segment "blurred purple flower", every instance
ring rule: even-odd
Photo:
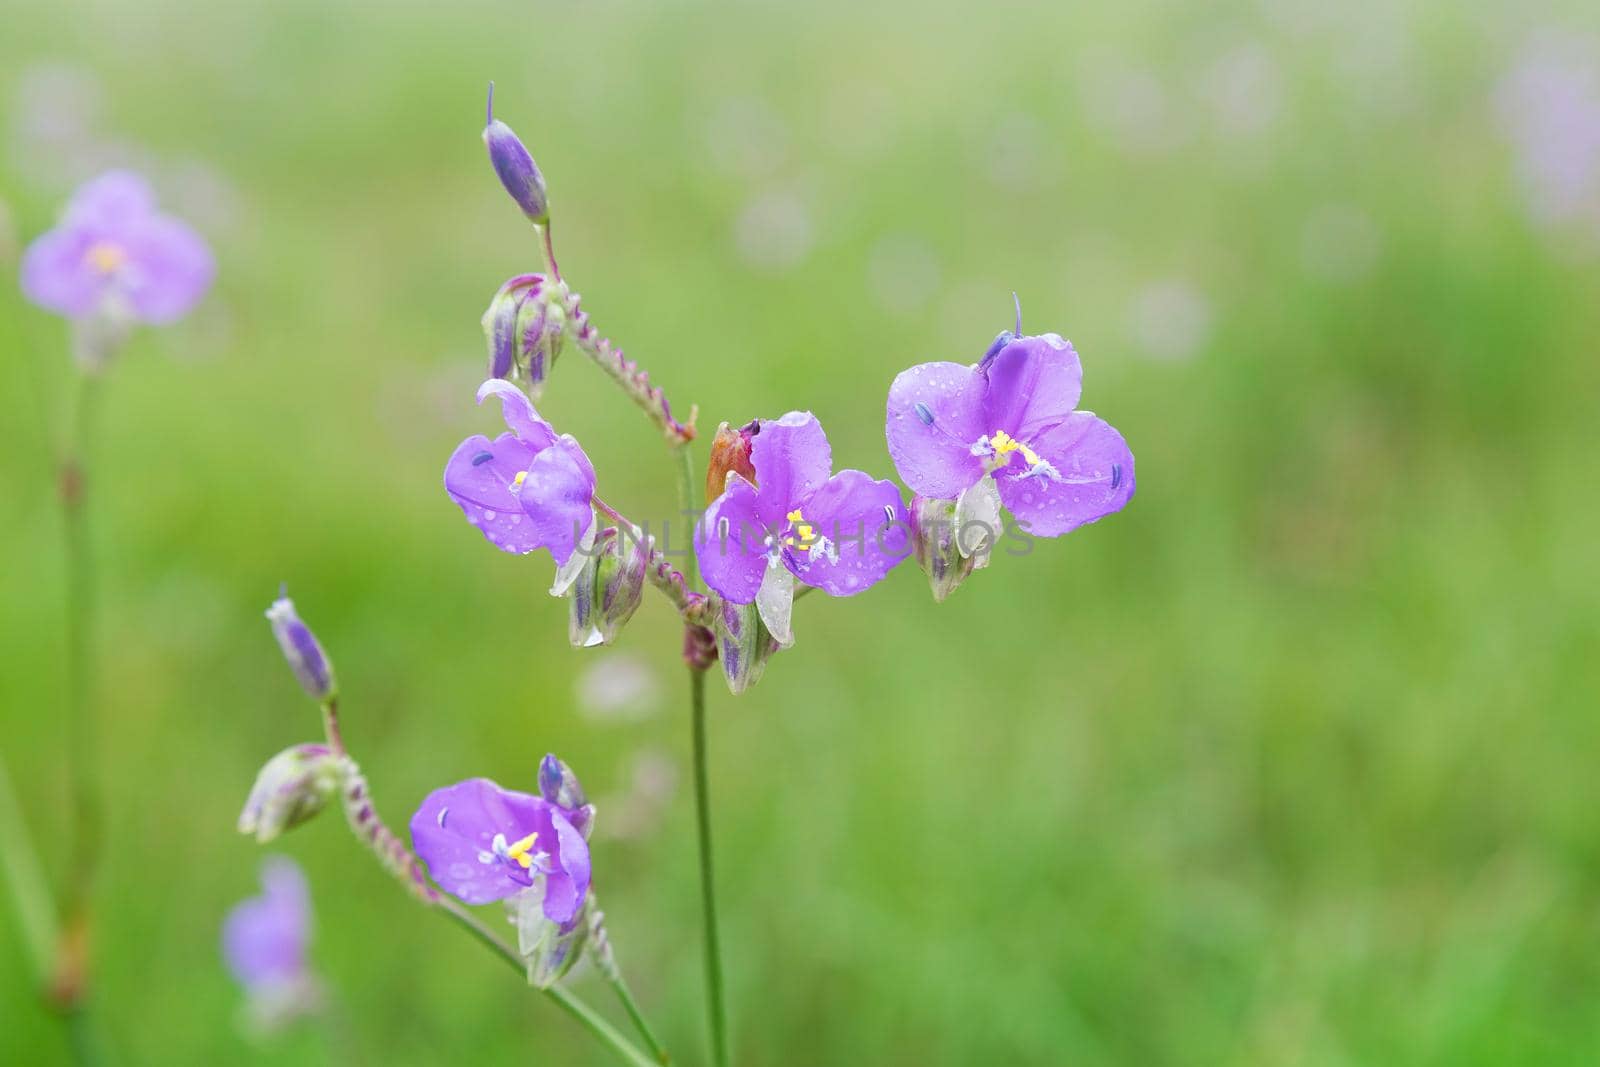
[[[1547,224],[1588,219],[1600,233],[1600,51],[1592,41],[1570,35],[1548,32],[1535,34],[1524,46],[1513,69],[1505,76],[1496,90],[1496,107],[1502,128],[1517,152],[1516,168],[1536,219]]]
[[[153,193],[142,178],[128,171],[112,171],[83,185],[71,200],[59,226],[36,239],[25,253],[22,265],[22,288],[30,301],[74,320],[106,315],[154,324],[170,323],[186,314],[208,290],[214,274],[214,262],[206,243],[186,224],[157,212]]]
[[[492,441],[480,434],[469,437],[455,450],[445,468],[444,485],[449,495],[492,544],[506,552],[523,554],[547,547],[559,566],[569,563],[576,547],[593,532],[594,469],[578,442],[570,435],[557,436],[519,387],[501,379],[489,379],[477,390],[478,403],[492,395],[499,396],[508,431]]]
[[[1101,418],[1075,408],[1081,392],[1082,367],[1072,346],[1058,335],[1018,336],[1007,330],[999,336],[979,363],[968,366],[946,361],[923,364],[904,371],[894,380],[888,396],[886,432],[889,450],[903,481],[922,497],[957,500],[957,515],[997,517],[1000,502],[1035,536],[1057,536],[1119,510],[1134,495],[1134,459],[1121,435]],[[974,496],[987,500],[987,506],[973,506]]]
[[[228,969],[248,993],[255,1022],[265,1026],[280,1024],[294,1016],[315,1008],[319,998],[317,982],[308,969],[307,950],[311,929],[310,901],[306,880],[298,865],[285,856],[272,855],[263,860],[261,870],[262,894],[239,903],[228,913],[223,926],[223,956]]]
[[[819,422],[810,412],[790,412],[779,419],[759,421],[750,453],[757,484],[738,477],[728,479],[725,490],[709,507],[694,548],[707,583],[729,601],[740,605],[755,602],[770,633],[783,645],[792,641],[789,623],[794,578],[838,597],[857,594],[877,582],[908,555],[908,515],[899,489],[889,480],[876,480],[856,469],[831,474],[831,447]]]
[[[541,797],[505,790],[486,778],[474,778],[434,791],[425,799],[409,824],[415,851],[427,865],[430,876],[441,888],[469,905],[504,900],[532,887],[542,893],[543,916],[565,930],[575,928],[590,882],[590,857],[584,837],[561,806]]]

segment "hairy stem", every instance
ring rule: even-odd
[[[695,438],[695,415],[693,409],[687,424],[674,419],[669,402],[660,386],[651,385],[649,373],[598,333],[590,320],[587,312],[581,309],[579,295],[568,290],[561,305],[567,321],[567,331],[574,344],[619,386],[656,424],[671,443],[681,445]]]

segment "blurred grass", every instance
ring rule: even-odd
[[[346,695],[347,732],[393,825],[432,787],[476,773],[526,785],[545,750],[561,752],[597,795],[621,786],[633,752],[658,745],[688,760],[674,624],[658,602],[643,608],[622,642],[665,676],[670,710],[643,725],[598,726],[573,713],[572,684],[590,655],[570,652],[543,565],[493,553],[439,492],[439,470],[456,441],[495,422],[470,404],[483,362],[476,320],[494,286],[538,255],[486,168],[477,137],[485,82],[549,176],[562,264],[597,320],[708,426],[810,407],[830,431],[837,463],[889,474],[880,427],[887,382],[915,360],[975,358],[1021,296],[1027,326],[1070,335],[1086,361],[1085,403],[1120,427],[1138,455],[1140,494],[1124,514],[992,567],[937,610],[910,566],[859,600],[801,604],[798,643],[745,699],[713,694],[714,797],[738,1063],[1582,1063],[1600,1054],[1600,831],[1593,814],[1600,618],[1593,463],[1600,272],[1524,217],[1488,100],[1522,35],[1542,21],[1595,22],[1583,8],[1433,4],[1325,9],[1285,2],[1257,8],[850,5],[78,5],[0,8],[0,95],[40,60],[92,70],[108,92],[107,125],[161,158],[205,160],[233,185],[238,207],[216,231],[220,283],[204,314],[184,328],[141,335],[112,375],[93,501],[105,582],[104,773],[115,811],[102,892],[100,1004],[127,1062],[318,1062],[343,1053],[314,1028],[250,1044],[216,950],[220,916],[254,888],[259,853],[231,825],[259,762],[317,730],[259,615],[282,579],[333,653]],[[573,1027],[448,928],[419,914],[326,818],[281,843],[310,871],[319,923],[314,954],[362,1061],[607,1062]],[[62,853],[60,555],[49,463],[68,378],[63,325],[21,302],[10,264],[0,267],[0,451],[4,750],[49,861]],[[648,838],[597,845],[598,886],[634,989],[682,1063],[703,1061],[692,811],[682,790]],[[672,470],[643,420],[568,354],[544,409],[584,441],[611,499],[643,515],[673,511]],[[1278,122],[1256,138],[1220,134],[1194,85],[1210,59],[1240,42],[1266,48],[1281,78]],[[1150,72],[1167,91],[1175,143],[1128,149],[1089,106],[1086,78],[1119,64]],[[60,1062],[63,1037],[33,999],[11,914],[0,910],[0,1062]],[[1203,295],[1212,320],[1191,359],[1145,359],[1128,310],[1148,283],[1176,277]],[[1337,283],[1305,269],[1305,220],[1326,203],[1356,206],[1382,235],[1371,273]],[[0,183],[21,235],[45,229],[62,196],[12,153]],[[762,265],[776,236],[740,216],[763,196],[810,233],[792,266]],[[924,249],[925,291],[884,299],[883,241]]]

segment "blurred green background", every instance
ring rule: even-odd
[[[494,181],[479,141],[485,82],[548,176],[561,264],[593,315],[703,426],[811,408],[830,432],[837,464],[892,475],[881,428],[887,383],[914,361],[976,358],[1021,299],[1027,327],[1069,335],[1086,364],[1085,404],[1121,428],[1138,457],[1139,495],[1124,513],[988,569],[937,608],[912,564],[856,600],[799,604],[798,641],[742,699],[712,687],[713,796],[737,1064],[1590,1064],[1600,1057],[1600,820],[1596,820],[1600,615],[1594,451],[1600,370],[1600,179],[1551,207],[1536,65],[1594,56],[1594,6],[1489,3],[1148,5],[717,4],[1,4],[0,313],[1,750],[57,884],[64,854],[62,549],[51,480],[71,382],[64,324],[20,299],[15,260],[80,180],[111,162],[136,164],[215,244],[219,283],[191,320],[140,334],[110,374],[91,496],[102,574],[101,776],[113,802],[100,895],[98,1008],[124,1063],[611,1062],[578,1028],[444,922],[419,912],[327,816],[277,843],[308,870],[318,917],[313,962],[335,997],[330,1019],[253,1039],[217,951],[221,916],[256,888],[260,850],[232,826],[259,763],[319,729],[260,616],[284,579],[339,666],[348,738],[393,826],[433,787],[479,773],[527,788],[544,751],[568,758],[602,806],[596,882],[634,989],[682,1064],[706,1062],[687,716],[674,618],[651,597],[614,650],[571,651],[545,559],[502,556],[466,525],[439,485],[453,445],[499,421],[471,403],[484,364],[477,318],[502,278],[539,263],[529,231]],[[586,444],[607,498],[641,515],[673,512],[672,466],[646,422],[570,352],[542,408]],[[0,1063],[65,1060],[62,1027],[38,1006],[11,910],[0,910]],[[613,1011],[592,972],[574,987]]]

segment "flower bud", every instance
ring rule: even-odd
[[[619,530],[617,537],[607,541],[597,563],[595,579],[595,623],[604,644],[611,644],[642,601],[647,569],[653,543],[641,530]]]
[[[514,363],[525,372],[532,397],[537,400],[559,354],[562,335],[562,320],[557,306],[547,300],[537,290],[519,308],[514,327]]]
[[[490,84],[486,125],[482,135],[492,164],[503,186],[530,221],[542,225],[548,222],[548,201],[543,177],[527,149],[509,126],[493,117],[493,83]]]
[[[726,478],[729,473],[737,474],[753,485],[757,484],[751,456],[753,440],[759,431],[759,421],[754,420],[736,431],[726,422],[721,423],[711,443],[706,482],[706,498],[708,505],[721,496],[726,487]]]
[[[563,813],[577,830],[587,839],[592,834],[595,809],[587,800],[578,778],[568,765],[552,754],[548,754],[541,762],[538,775],[539,790],[543,799],[561,808]]]
[[[536,988],[547,989],[567,973],[580,957],[589,935],[589,924],[581,912],[565,929],[544,914],[545,879],[540,877],[530,887],[506,899],[507,912],[518,933],[518,951],[526,963],[528,982]]]
[[[913,549],[918,564],[927,576],[936,602],[943,602],[974,569],[975,558],[962,555],[957,545],[956,501],[913,496],[910,509]]]
[[[261,769],[238,819],[237,828],[242,833],[254,836],[259,843],[267,843],[283,832],[309,819],[321,811],[338,789],[341,761],[327,745],[307,743],[290,747],[270,759]]]
[[[323,702],[333,699],[338,691],[332,666],[314,635],[298,616],[292,601],[280,590],[280,595],[265,613],[286,660],[305,691],[314,699]]]
[[[536,275],[524,274],[509,279],[497,291],[481,320],[487,343],[489,362],[488,374],[492,378],[511,378],[522,361],[518,357],[518,344],[521,336],[518,330],[520,313],[532,294],[536,293],[540,278]]]
[[[758,682],[770,657],[779,647],[761,619],[756,603],[740,605],[723,600],[719,602],[713,627],[716,638],[718,654],[729,690],[736,696]]]
[[[590,547],[575,546],[573,559],[568,562],[578,567],[576,577],[563,593],[569,598],[569,641],[574,648],[590,647],[603,643],[604,637],[597,625],[596,609],[597,605],[596,584],[600,561],[619,534],[614,526],[600,531]]]

